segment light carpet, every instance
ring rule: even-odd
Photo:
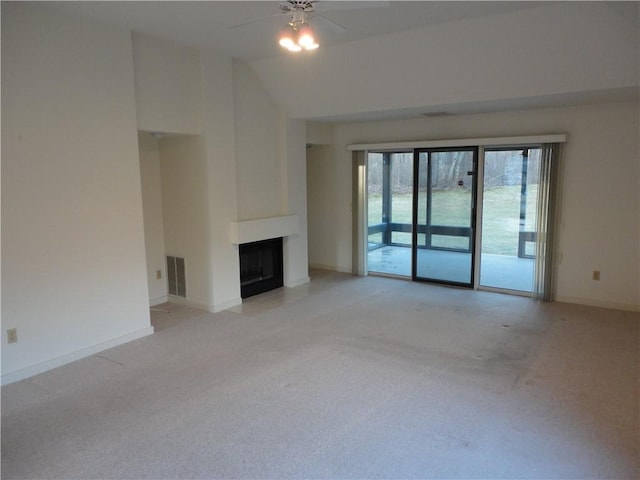
[[[379,278],[313,271],[311,284],[271,292],[246,300],[240,308],[213,314],[171,304],[164,305],[171,313],[152,311],[155,334],[2,388],[2,478],[95,479],[258,478],[639,478],[639,315],[634,313],[556,303],[539,303],[527,298]]]

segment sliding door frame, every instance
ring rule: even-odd
[[[469,145],[471,146],[447,147],[415,148],[413,160],[414,175],[413,196],[412,239],[412,256],[411,275],[412,281],[435,283],[475,289],[476,275],[476,250],[477,238],[476,229],[477,217],[476,208],[478,180],[479,146]],[[431,182],[432,178],[431,157],[432,153],[444,153],[447,152],[473,152],[471,173],[472,183],[470,214],[470,232],[469,247],[471,256],[470,277],[470,282],[459,282],[426,277],[419,277],[417,272],[418,264],[418,207],[419,173],[419,161],[421,153],[427,153],[428,157],[427,162],[427,219],[430,224],[431,210],[432,189]]]
[[[353,193],[353,202],[356,207],[355,221],[353,222],[352,241],[353,245],[352,250],[352,271],[359,276],[368,276],[368,264],[367,260],[368,250],[368,188],[367,173],[368,169],[367,160],[369,151],[354,151],[352,157]]]
[[[480,147],[481,155],[479,156],[478,173],[478,179],[482,179],[482,181],[478,180],[477,217],[476,216],[477,223],[476,242],[479,254],[478,259],[474,266],[476,273],[474,288],[476,290],[507,294],[526,297],[534,297],[536,293],[523,290],[519,290],[489,286],[480,284],[481,278],[482,248],[482,235],[484,195],[484,174],[486,158],[486,151],[509,151],[514,150],[543,148],[543,144],[537,143],[518,143],[510,145],[492,145],[488,144]]]
[[[475,194],[474,198],[473,231],[474,236],[472,258],[473,265],[471,285],[463,285],[477,290],[490,291],[531,297],[535,295],[528,292],[480,286],[480,273],[482,249],[482,226],[484,193],[485,149],[503,148],[542,147],[546,144],[564,144],[567,140],[567,134],[554,134],[548,135],[509,137],[496,137],[425,141],[376,143],[368,144],[347,144],[347,150],[353,152],[354,200],[357,206],[353,220],[354,231],[353,260],[353,272],[359,275],[368,275],[367,262],[367,233],[368,229],[367,220],[367,158],[369,152],[398,151],[414,151],[414,168],[416,168],[415,155],[416,150],[433,149],[437,151],[447,148],[454,149],[472,146],[477,148],[475,160],[473,181]],[[434,280],[419,280],[425,282],[458,284]],[[416,243],[416,232],[412,232],[412,243]],[[414,205],[413,217],[417,216],[417,210]],[[412,271],[415,263],[412,258]],[[414,176],[414,185],[417,180]]]
[[[474,229],[475,237],[473,268],[473,284],[472,288],[476,290],[480,289],[480,267],[482,251],[482,225],[483,211],[484,189],[485,146],[481,145],[478,148],[475,175],[476,200],[474,217],[475,225]]]

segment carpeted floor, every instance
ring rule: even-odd
[[[639,478],[639,314],[564,304],[540,304],[526,298],[378,278],[314,271],[310,285],[275,291],[246,300],[241,308],[214,314],[168,304],[169,313],[151,312],[156,334],[2,388],[2,478],[94,479],[255,478]]]

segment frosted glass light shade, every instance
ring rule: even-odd
[[[299,52],[304,49],[307,50],[312,50],[317,49],[319,45],[313,36],[313,32],[308,25],[304,25],[299,30],[295,27],[286,28],[280,32],[278,43],[284,48],[292,52]]]
[[[304,48],[306,48],[316,43],[311,28],[306,26],[299,30],[298,40],[298,44]]]

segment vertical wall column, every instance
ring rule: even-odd
[[[230,58],[209,54],[202,52],[203,133],[208,172],[210,229],[211,279],[212,298],[210,310],[215,312],[240,304],[240,279],[238,246],[232,244],[230,238],[230,226],[237,216],[237,189],[235,143],[232,63]]]
[[[283,246],[284,285],[289,288],[309,282],[308,265],[307,201],[306,154],[306,126],[304,121],[288,119],[282,116],[282,136],[283,148],[282,163],[283,186],[282,193],[283,211],[298,215],[300,223],[300,230],[298,234],[286,237]]]
[[[138,138],[142,196],[147,272],[147,278],[149,293],[149,300],[151,307],[167,301],[166,267],[165,259],[164,223],[161,173],[159,147],[159,141],[147,133],[139,132]]]

